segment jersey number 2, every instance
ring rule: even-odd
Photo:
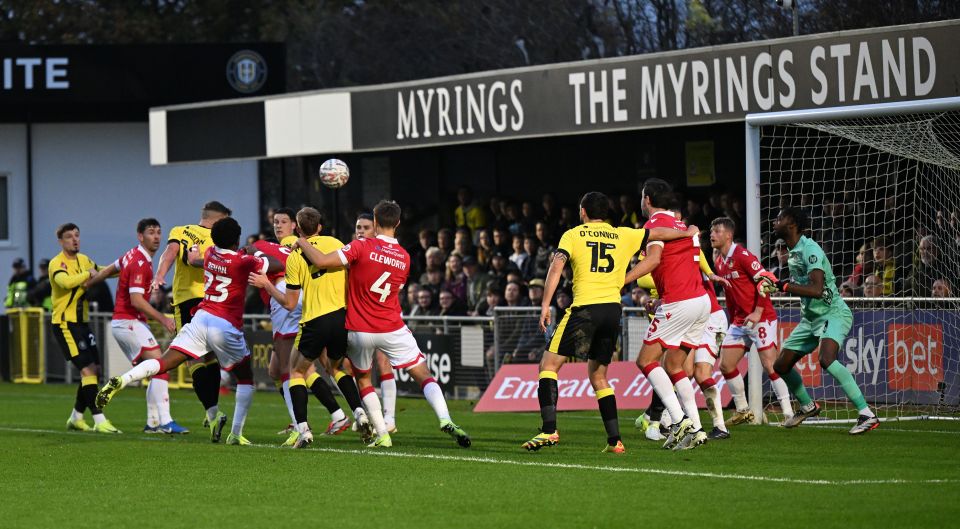
[[[384,272],[373,284],[370,290],[375,293],[381,295],[379,300],[381,303],[385,302],[391,291],[390,284],[386,283],[392,273],[389,272]]]
[[[591,265],[591,272],[609,273],[614,270],[615,265],[613,256],[607,253],[607,252],[616,248],[615,244],[607,243],[601,243],[593,241],[589,241],[585,243],[591,250],[592,254]],[[598,266],[601,259],[607,263],[603,266]]]
[[[215,302],[223,302],[227,297],[229,293],[227,288],[232,282],[231,278],[212,274],[211,272],[204,270],[205,282],[205,287],[204,285],[205,294],[204,299]],[[214,282],[217,295],[213,295],[206,293]]]

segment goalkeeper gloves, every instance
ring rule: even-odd
[[[767,294],[775,292],[787,292],[787,287],[785,286],[791,282],[788,280],[779,280],[773,273],[766,271],[764,271],[759,274],[757,286],[758,291],[761,296],[765,297]]]

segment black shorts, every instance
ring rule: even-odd
[[[333,361],[342,359],[346,356],[347,342],[347,332],[345,326],[346,309],[341,309],[318,317],[301,324],[294,346],[306,359],[316,360],[326,348],[328,358]]]
[[[51,323],[51,330],[65,358],[72,363],[79,370],[83,369],[92,364],[99,364],[99,353],[96,340],[87,323],[78,323],[62,322],[58,323]]]
[[[173,306],[175,323],[177,333],[185,325],[192,320],[192,312],[195,307],[199,305],[203,298],[193,298]]]
[[[622,311],[620,303],[602,303],[569,308],[558,324],[549,342],[548,351],[567,357],[587,358],[603,365],[609,364],[621,332],[621,317]]]

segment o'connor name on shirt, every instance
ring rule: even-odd
[[[615,232],[611,232],[603,230],[593,230],[584,229],[580,230],[580,237],[599,237],[617,240],[619,239],[619,234]]]
[[[370,252],[369,258],[373,261],[379,262],[398,269],[402,270],[406,270],[406,264],[403,260],[392,258],[379,254],[375,252]]]

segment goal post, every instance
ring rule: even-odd
[[[767,263],[775,241],[771,223],[781,206],[801,207],[810,215],[812,238],[822,245],[856,321],[845,343],[840,345],[839,361],[852,372],[868,403],[885,419],[960,418],[960,154],[960,97],[746,115],[745,127],[747,247]],[[801,371],[814,399],[825,404],[825,420],[853,421],[857,415],[834,380],[810,358]],[[771,392],[755,349],[749,353],[749,402],[758,422],[782,420],[777,405],[765,406]],[[800,317],[798,299],[777,298],[775,302],[781,321],[780,344]]]

